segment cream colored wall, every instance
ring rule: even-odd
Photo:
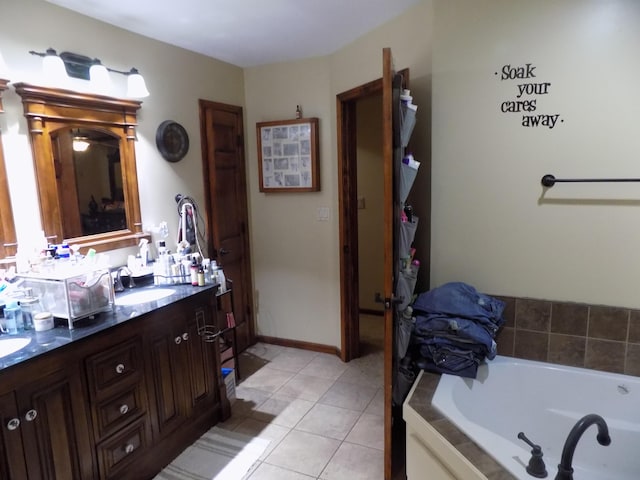
[[[246,130],[253,272],[256,292],[257,332],[262,335],[340,346],[340,317],[338,209],[336,142],[336,95],[382,76],[382,48],[392,47],[397,69],[410,67],[412,89],[416,102],[424,107],[413,137],[413,148],[419,158],[425,161],[429,160],[429,114],[432,0],[426,0],[420,4],[330,56],[280,64],[245,69]],[[321,137],[320,150],[321,191],[316,193],[259,193],[255,130],[256,122],[293,118],[296,103],[302,105],[304,116],[319,116]],[[317,207],[330,207],[329,222],[317,222]],[[416,183],[426,185],[422,190],[428,192],[429,176],[425,172]],[[429,255],[428,236],[422,239],[423,260]],[[428,206],[428,197],[421,205]]]
[[[240,68],[133,34],[38,0],[12,0],[3,3],[0,48],[11,73],[11,82],[24,81],[41,84],[40,72],[41,58],[28,54],[29,50],[43,51],[49,47],[100,58],[103,64],[123,71],[136,66],[144,76],[151,95],[144,99],[138,118],[136,153],[142,215],[145,226],[157,225],[164,220],[169,223],[171,250],[175,242],[178,217],[174,197],[177,192],[195,197],[204,214],[204,188],[202,178],[198,108],[198,98],[239,105],[244,105],[243,74]],[[0,115],[0,123],[18,237],[24,241],[40,229],[40,217],[36,197],[31,153],[20,99],[11,87],[3,96],[6,113]],[[186,157],[178,163],[167,163],[156,150],[155,132],[158,125],[167,118],[177,121],[185,127],[190,137],[190,148]],[[124,95],[125,77],[112,74],[117,95]],[[111,253],[114,264],[126,261],[126,249]],[[83,88],[88,82],[77,80],[71,85],[77,89]]]
[[[382,293],[384,276],[383,270],[384,246],[383,238],[384,230],[383,160],[382,151],[382,95],[374,95],[358,101],[356,106],[357,126],[357,196],[364,201],[364,208],[358,208],[358,243],[359,275],[359,304],[361,309],[375,310],[382,312],[382,305],[375,302],[375,293]]]
[[[147,228],[165,220],[170,223],[170,240],[175,239],[177,222],[174,194],[181,193],[191,195],[204,207],[197,102],[199,98],[244,106],[249,195],[251,248],[256,297],[257,332],[263,335],[340,346],[338,206],[335,108],[336,94],[381,77],[383,47],[392,47],[397,68],[410,67],[412,90],[416,103],[420,104],[419,122],[413,137],[413,149],[421,160],[427,161],[429,156],[429,114],[432,0],[428,0],[330,56],[242,70],[236,67],[129,33],[38,0],[12,0],[2,8],[3,27],[0,33],[0,47],[12,74],[10,80],[36,82],[41,60],[26,52],[52,47],[100,58],[104,64],[125,70],[135,65],[144,75],[152,95],[145,99],[140,113],[136,150],[143,222]],[[258,191],[255,122],[293,117],[296,103],[301,105],[305,116],[320,117],[320,148],[321,192],[301,194],[263,194]],[[7,166],[19,240],[29,238],[40,226],[31,156],[20,99],[11,89],[4,96],[6,113],[0,116]],[[181,162],[174,164],[164,161],[155,148],[155,129],[166,118],[181,122],[190,134],[191,146],[189,153]],[[329,207],[329,221],[317,221],[318,207]],[[128,250],[112,251],[113,263],[123,262]],[[415,183],[423,182],[422,192],[428,192],[429,176],[425,175]],[[124,90],[124,78],[114,77],[120,95]],[[427,235],[418,251],[429,251]]]
[[[339,345],[339,307],[337,301],[339,291],[338,238],[336,210],[337,182],[333,159],[332,133],[333,123],[330,117],[330,78],[328,58],[316,58],[303,61],[245,69],[246,122],[245,127],[246,135],[251,226],[252,261],[254,273],[257,326],[257,333],[261,335],[333,345]],[[256,149],[256,122],[293,119],[298,103],[303,111],[303,117],[319,117],[319,137],[320,191],[304,193],[260,193],[258,183],[258,165]],[[329,221],[318,221],[318,208],[329,208]]]
[[[640,140],[640,94],[637,86],[640,70],[637,46],[640,42],[640,4],[633,0],[578,0],[523,2],[504,0],[437,0],[435,4],[435,29],[433,75],[433,209],[432,284],[437,285],[450,280],[465,280],[482,290],[500,294],[596,303],[639,308],[640,275],[640,187],[636,184],[559,184],[545,192],[539,183],[547,172],[563,178],[639,177]],[[560,120],[553,129],[522,127],[522,114],[501,112],[502,101],[516,100],[518,80],[500,80],[503,65],[522,66],[528,62],[535,66],[533,82],[550,82],[549,94],[523,97],[538,100],[536,114],[560,114]]]

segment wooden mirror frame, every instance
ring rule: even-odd
[[[3,206],[0,210],[0,258],[13,257],[16,255],[17,246],[15,228],[9,192],[8,181],[6,173],[1,134],[0,131],[0,204]],[[2,101],[2,92],[7,89],[9,81],[4,79],[0,79],[0,113],[4,112]]]
[[[24,108],[24,114],[27,119],[37,182],[42,225],[45,235],[57,244],[64,240],[71,245],[75,244],[81,247],[92,247],[97,251],[101,251],[137,245],[141,237],[149,237],[142,230],[134,143],[136,139],[135,130],[137,123],[136,115],[141,105],[141,101],[117,98],[53,88],[18,83],[13,86],[17,93],[21,96]],[[66,127],[97,128],[107,131],[119,138],[126,220],[126,228],[122,230],[73,238],[64,238],[61,215],[60,198],[56,183],[51,132]]]

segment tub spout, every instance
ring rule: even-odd
[[[558,472],[554,480],[573,480],[573,474],[572,461],[574,452],[578,442],[583,434],[592,424],[596,424],[598,429],[597,440],[600,445],[607,446],[612,442],[608,431],[608,427],[605,421],[601,416],[594,414],[589,414],[580,419],[574,426],[570,432],[565,442],[561,458],[561,462],[558,466]]]

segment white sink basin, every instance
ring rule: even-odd
[[[156,301],[167,297],[175,293],[175,289],[165,288],[154,288],[156,289],[140,290],[118,296],[116,295],[115,304],[121,306],[129,306]]]
[[[31,342],[31,338],[20,337],[12,338],[10,337],[0,338],[0,358],[4,357],[8,355],[12,354],[25,347]]]

